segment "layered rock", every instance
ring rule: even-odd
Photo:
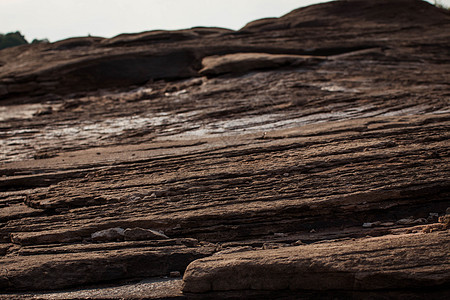
[[[236,294],[237,290],[248,296],[257,296],[269,295],[274,291],[288,291],[301,299],[303,293],[309,297],[314,291],[319,295],[328,292],[330,296],[344,292],[368,296],[377,291],[395,291],[399,294],[414,294],[414,290],[429,289],[443,296],[448,295],[449,291],[450,275],[449,271],[450,264],[448,244],[450,240],[449,231],[427,234],[418,234],[386,236],[354,240],[334,241],[278,249],[251,251],[228,254],[218,254],[208,258],[197,260],[189,265],[184,276],[184,292],[188,293],[203,294],[202,297],[218,298],[226,296],[226,292],[231,291]]]
[[[270,69],[279,68],[285,66],[297,67],[317,64],[325,59],[324,57],[312,56],[289,55],[258,53],[238,53],[234,54],[231,54],[219,56],[211,56],[205,57],[202,61],[203,68],[198,72],[202,75],[212,76],[230,73],[234,74],[245,73],[254,70]]]
[[[238,32],[220,28],[195,28],[177,31],[154,31],[135,34],[125,34],[109,39],[94,37],[74,38],[52,44],[31,45],[3,50],[0,69],[0,99],[5,103],[40,101],[36,96],[48,94],[65,94],[118,86],[140,85],[152,80],[164,79],[169,80],[199,76],[199,72],[203,67],[200,61],[208,56],[241,53],[261,53],[291,55],[308,55],[327,56],[376,47],[395,48],[400,44],[406,49],[420,45],[427,47],[433,59],[446,59],[443,53],[448,46],[445,32],[450,20],[448,13],[420,0],[375,1],[340,1],[298,9],[278,19],[274,18],[255,21],[250,23]],[[268,67],[287,66],[278,63]]]
[[[95,283],[108,282],[126,279],[167,276],[174,271],[183,271],[189,263],[196,259],[210,255],[214,252],[214,247],[186,247],[182,241],[173,240],[165,243],[130,243],[123,245],[106,244],[98,245],[80,245],[73,247],[62,246],[49,248],[45,247],[35,247],[28,249],[23,249],[18,252],[20,259],[6,256],[2,260],[3,266],[0,277],[0,288],[4,291],[11,290],[52,290]]]
[[[422,1],[354,1],[337,1],[297,10],[281,18],[254,22],[237,32],[215,28],[198,28],[173,32],[159,31],[106,39],[94,37],[77,38],[50,44],[2,50],[0,76],[2,97],[0,111],[0,222],[0,281],[1,297],[82,298],[109,298],[112,292],[124,298],[140,298],[139,287],[146,288],[145,298],[158,297],[147,291],[172,286],[169,297],[182,297],[180,279],[151,280],[148,286],[146,277],[182,276],[189,263],[193,262],[185,277],[185,290],[189,297],[262,298],[301,297],[413,297],[444,298],[448,276],[448,215],[450,188],[448,171],[450,112],[448,97],[449,58],[448,14]],[[110,289],[42,293],[37,291],[106,283],[116,285]],[[385,13],[396,2],[398,21]],[[407,291],[413,283],[425,289]],[[413,15],[417,25],[405,20]]]

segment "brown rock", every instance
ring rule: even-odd
[[[287,66],[297,67],[303,65],[309,65],[316,64],[324,60],[324,57],[320,57],[293,55],[286,55],[262,53],[236,53],[220,56],[215,56],[205,57],[202,61],[203,68],[199,71],[201,75],[218,75],[228,73],[244,73],[252,70],[276,68]]]
[[[341,1],[327,3],[320,5],[314,5],[297,9],[280,18],[269,18],[251,22],[241,29],[241,31],[259,32],[279,30],[294,28],[306,28],[310,30],[317,28],[326,28],[330,26],[343,28],[354,26],[361,23],[372,22],[373,26],[380,26],[387,25],[398,22],[403,24],[418,25],[416,24],[429,25],[446,21],[446,16],[444,13],[436,15],[435,10],[430,4],[419,1],[399,0],[394,1],[386,0],[369,1],[359,0],[351,0],[349,1]],[[399,11],[393,15],[386,12]]]
[[[450,250],[447,246],[450,241],[450,232],[439,232],[439,233],[392,236],[332,242],[268,250],[218,255],[208,258],[198,260],[189,265],[184,276],[184,293],[206,293],[210,292],[259,290],[276,291],[290,290],[295,291],[353,291],[422,288],[433,286],[450,286],[450,275],[448,271]]]
[[[20,204],[10,205],[5,207],[1,207],[0,210],[0,222],[4,222],[8,220],[18,219],[30,216],[34,216],[42,214],[45,211],[38,209],[34,209],[27,206],[22,203],[18,203]]]
[[[397,0],[367,1],[354,0],[334,2],[298,9],[280,18],[258,20],[249,24],[238,32],[217,28],[196,28],[173,31],[164,31],[160,30],[134,34],[125,34],[109,39],[94,37],[72,38],[52,44],[29,45],[2,50],[2,59],[5,63],[0,70],[0,79],[12,79],[7,92],[0,95],[11,103],[13,98],[22,101],[40,101],[36,97],[50,92],[62,94],[107,88],[125,87],[131,85],[140,85],[149,81],[162,79],[169,80],[199,76],[198,71],[201,67],[200,63],[205,57],[252,53],[279,54],[285,57],[267,57],[239,58],[240,68],[230,62],[225,70],[243,72],[257,68],[275,68],[281,66],[311,63],[311,60],[289,57],[289,55],[306,55],[329,56],[371,48],[396,47],[401,44],[398,40],[415,41],[410,36],[426,30],[433,30],[433,26],[447,26],[450,18],[446,13],[423,1]],[[405,36],[401,31],[409,26],[417,26]],[[204,69],[205,73],[222,74],[218,67],[214,70]],[[44,82],[52,82],[51,86],[45,86]],[[375,55],[384,56],[383,51]]]
[[[143,240],[151,240],[170,239],[165,234],[154,230],[149,229],[137,228],[127,228],[123,233],[125,240],[131,240],[129,241],[136,240],[134,241]]]
[[[188,248],[179,246],[157,247],[134,247],[128,243],[127,247],[119,248],[116,243],[111,249],[104,249],[100,247],[93,251],[86,252],[81,249],[70,247],[58,250],[60,252],[30,255],[19,255],[20,261],[9,256],[2,258],[2,267],[0,271],[0,290],[5,292],[9,290],[52,290],[71,287],[79,285],[132,278],[167,276],[172,270],[184,270],[189,263],[196,259],[211,255],[215,248],[209,247]]]
[[[418,224],[418,222],[412,217],[408,218],[406,218],[398,220],[396,223],[399,225],[411,225]]]
[[[76,48],[93,46],[95,45],[103,40],[103,38],[97,37],[77,37],[75,38],[71,38],[56,42],[51,45],[51,49],[54,50],[68,50]]]
[[[198,38],[199,36],[195,31],[189,30],[170,31],[160,30],[152,31],[137,34],[122,34],[112,38],[101,41],[101,44],[105,46],[118,46],[125,45],[130,46],[142,44],[152,44],[160,42],[177,42],[192,39]]]
[[[21,245],[46,244],[63,243],[78,242],[83,240],[83,237],[79,231],[75,230],[51,230],[46,232],[19,232],[10,234],[10,239],[12,243]]]
[[[223,249],[268,249],[266,253],[283,250],[288,267],[274,267],[268,260],[279,261],[271,253],[267,258],[268,270],[288,272],[292,256],[304,272],[319,270],[333,286],[355,277],[376,272],[378,277],[368,280],[381,288],[370,292],[397,299],[406,281],[423,283],[430,280],[424,293],[443,291],[442,284],[432,278],[425,267],[435,270],[438,277],[446,272],[430,266],[442,252],[441,265],[447,252],[435,246],[449,242],[434,237],[445,232],[445,223],[423,225],[428,212],[444,212],[449,203],[448,130],[450,123],[448,96],[450,22],[448,14],[421,0],[362,1],[351,0],[327,3],[299,10],[282,18],[258,21],[240,32],[200,28],[185,31],[144,33],[113,38],[72,39],[52,44],[29,45],[1,50],[0,84],[8,87],[8,93],[2,95],[0,110],[0,243],[12,245],[0,259],[0,290],[43,289],[54,282],[55,288],[96,283],[102,280],[113,282],[149,276],[167,276],[171,270],[183,273],[188,262]],[[91,239],[92,233],[117,227],[159,229],[175,239],[128,241],[121,234],[96,242]],[[236,62],[227,75],[199,78],[203,59],[216,56]],[[290,62],[307,55],[328,58],[303,68],[291,68]],[[399,220],[411,215],[411,225],[378,227],[375,221]],[[408,231],[414,239],[423,236],[422,247],[430,250],[430,254],[403,238]],[[32,113],[45,106],[53,106],[53,114],[32,118]],[[383,237],[380,251],[369,238],[358,244],[358,240],[368,235]],[[354,290],[344,290],[348,299],[362,292],[354,279]],[[392,280],[390,288],[382,288],[384,268]],[[293,255],[286,247],[300,239],[303,243]],[[255,299],[283,297],[279,289]],[[415,260],[423,264],[412,266],[411,275],[401,266]],[[233,298],[246,298],[251,290],[236,290]],[[305,263],[305,257],[330,264],[317,265]],[[187,248],[209,248],[197,255]],[[368,230],[360,226],[367,221],[376,226]],[[400,280],[390,263],[398,263]],[[266,265],[263,258],[256,256],[255,263]],[[265,67],[261,73],[253,67]]]
[[[439,217],[439,222],[443,224],[446,229],[450,228],[450,216],[448,213],[447,215]]]

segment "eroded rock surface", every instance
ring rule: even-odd
[[[173,32],[161,31],[120,36],[110,39],[90,37],[2,50],[0,73],[0,166],[0,288],[11,297],[34,297],[30,291],[80,287],[87,284],[112,283],[184,273],[188,264],[200,258],[207,258],[193,263],[185,279],[189,297],[261,297],[248,289],[258,280],[246,267],[245,258],[254,257],[252,268],[278,268],[282,259],[281,277],[274,278],[272,289],[261,293],[272,298],[293,296],[278,279],[290,273],[294,281],[298,265],[302,273],[320,279],[306,291],[300,280],[291,286],[304,297],[418,296],[441,298],[448,290],[448,240],[448,218],[445,211],[450,207],[449,140],[450,119],[449,92],[450,14],[423,1],[337,1],[300,9],[281,18],[255,21],[236,32],[218,28],[196,28]],[[329,281],[346,287],[331,295],[323,280],[330,270],[341,270]],[[222,278],[220,272],[230,273],[226,283],[212,289],[210,282]],[[428,290],[405,292],[415,282]],[[120,297],[140,298],[125,287]],[[358,285],[355,278],[363,273],[372,278]],[[67,297],[89,297],[67,291]],[[307,262],[313,260],[321,263],[320,269]],[[116,235],[98,235],[115,229]],[[237,272],[229,272],[228,261]],[[246,281],[236,278],[247,273]],[[369,250],[349,251],[367,246]],[[388,273],[390,286],[384,285]],[[41,295],[50,299],[51,291]]]
[[[202,61],[203,68],[198,72],[202,75],[218,75],[230,73],[245,73],[254,70],[271,69],[286,66],[296,67],[317,64],[325,59],[324,57],[316,56],[286,55],[278,54],[256,53],[236,53],[234,54],[211,56],[205,57]]]
[[[221,292],[241,290],[247,295],[250,291],[258,295],[265,291],[298,291],[298,296],[303,292],[343,291],[354,292],[398,289],[405,291],[429,288],[439,289],[450,281],[450,264],[448,243],[450,242],[450,235],[448,231],[426,234],[388,235],[380,237],[318,243],[307,245],[269,250],[264,250],[218,255],[195,261],[187,269],[184,278],[184,292],[209,294],[212,298],[215,292],[219,297]],[[449,291],[443,291],[442,295],[446,295]]]
[[[156,31],[134,34],[125,34],[109,39],[94,37],[73,38],[55,43],[25,46],[3,50],[1,60],[5,63],[0,68],[0,98],[4,102],[41,102],[42,96],[52,94],[84,93],[88,90],[121,86],[142,85],[150,80],[187,78],[199,75],[198,71],[203,68],[202,59],[209,56],[240,53],[260,53],[290,55],[307,55],[330,56],[358,50],[380,47],[390,52],[397,52],[391,59],[420,60],[413,49],[419,47],[428,59],[438,63],[447,58],[449,17],[448,13],[420,0],[381,0],[373,2],[362,0],[351,0],[312,6],[296,10],[278,19],[265,19],[252,22],[237,32],[219,28],[195,28],[177,31]],[[274,66],[265,60],[264,66]]]

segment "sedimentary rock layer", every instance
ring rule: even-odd
[[[125,298],[140,298],[129,285],[151,276],[182,276],[188,264],[194,262],[185,277],[189,297],[221,296],[226,297],[295,297],[300,289],[304,297],[422,296],[440,298],[448,291],[441,286],[448,282],[448,219],[445,215],[450,200],[449,139],[450,120],[449,91],[449,14],[422,1],[351,1],[338,1],[297,10],[281,18],[254,22],[237,32],[215,28],[201,28],[172,32],[159,31],[106,39],[88,37],[1,51],[0,84],[1,101],[0,112],[0,279],[1,297],[33,297],[31,291],[80,287],[89,284],[125,284],[120,295]],[[266,268],[286,275],[308,274],[318,280],[305,291],[304,281],[275,281],[272,290],[260,289],[257,268]],[[231,266],[238,272],[226,283],[221,274]],[[180,278],[168,283],[158,279],[162,286],[180,286]],[[66,297],[85,298],[87,293],[72,291]],[[427,290],[405,291],[415,282]],[[330,294],[328,283],[344,286]],[[232,281],[242,272],[247,280]],[[216,276],[221,288],[210,286]],[[245,258],[255,258],[249,270]],[[52,299],[51,291],[40,295]],[[281,284],[292,286],[293,294]],[[180,289],[170,295],[182,296]]]
[[[449,44],[447,36],[450,17],[445,10],[440,10],[423,1],[417,0],[374,1],[352,0],[322,4],[296,10],[278,19],[265,19],[252,22],[237,32],[219,28],[195,28],[177,31],[155,31],[136,34],[125,34],[109,39],[94,37],[74,38],[50,44],[31,45],[3,50],[0,59],[0,100],[4,103],[19,102],[39,102],[41,97],[57,94],[83,93],[87,91],[121,86],[140,85],[152,80],[164,79],[169,80],[199,76],[199,71],[204,68],[201,63],[204,57],[240,53],[268,53],[272,54],[329,56],[353,51],[380,47],[387,50],[403,48],[396,54],[411,60],[419,59],[410,51],[411,47],[421,47],[434,62],[444,62]],[[298,60],[292,59],[280,64],[286,66],[290,62],[298,65]],[[266,62],[262,66],[275,66]]]
[[[220,293],[226,291],[241,291],[245,294],[263,295],[264,292],[289,290],[292,294],[301,297],[303,291],[307,295],[312,291],[320,292],[329,291],[330,295],[344,291],[363,292],[369,293],[379,290],[403,290],[403,292],[431,288],[437,291],[441,290],[443,296],[449,293],[448,286],[450,282],[450,264],[448,243],[450,242],[450,235],[448,231],[426,234],[390,235],[380,237],[328,242],[292,247],[227,254],[218,253],[210,257],[198,260],[189,265],[184,276],[184,292],[189,293],[204,294],[203,297],[220,297]]]

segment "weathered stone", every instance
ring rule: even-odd
[[[184,276],[184,292],[197,294],[210,292],[259,290],[266,291],[279,291],[288,290],[293,291],[293,295],[302,296],[297,291],[362,291],[395,289],[425,288],[433,286],[450,286],[450,274],[448,270],[450,263],[450,250],[447,246],[450,241],[450,233],[446,231],[436,233],[378,237],[354,240],[327,242],[316,244],[270,250],[255,251],[218,255],[195,261],[188,266]],[[211,297],[211,293],[204,296]]]
[[[54,231],[42,232],[19,232],[10,234],[10,239],[12,243],[22,245],[33,245],[46,244],[63,243],[78,242],[83,240],[83,238],[77,230],[52,230]]]
[[[449,16],[431,5],[422,1],[397,0],[393,1],[382,0],[371,3],[356,0],[350,5],[344,1],[296,10],[280,18],[264,19],[249,24],[238,32],[217,28],[197,28],[174,31],[164,31],[160,30],[135,34],[125,34],[109,39],[94,37],[73,38],[51,44],[30,45],[2,50],[2,59],[5,63],[0,70],[0,78],[13,78],[13,84],[20,83],[18,88],[13,88],[15,92],[9,91],[6,96],[24,101],[38,101],[36,97],[30,98],[30,92],[38,96],[49,92],[62,93],[84,92],[101,88],[110,88],[144,84],[150,80],[186,78],[197,76],[201,67],[200,63],[204,57],[231,55],[239,55],[239,65],[228,67],[225,72],[244,72],[260,68],[272,68],[300,64],[318,65],[315,60],[287,57],[293,55],[330,56],[374,48],[383,49],[405,45],[415,40],[411,36],[423,33],[422,29],[432,30],[433,26],[447,26]],[[50,87],[33,84],[36,78],[44,78],[48,81],[59,83]],[[412,18],[416,27],[404,35],[402,31]],[[266,57],[241,58],[245,53],[260,53]],[[223,74],[217,67],[211,74]],[[283,57],[267,57],[273,54],[285,56]],[[377,55],[384,56],[384,52],[380,50]],[[404,40],[403,45],[395,41]],[[345,31],[347,35],[342,35],[340,31]],[[392,18],[390,13],[399,17]],[[420,38],[426,38],[429,34]]]
[[[400,225],[410,225],[417,224],[415,219],[411,217],[412,218],[406,218],[398,220],[396,223]]]
[[[120,249],[117,244],[111,249],[104,249],[100,247],[95,251],[86,252],[77,250],[70,247],[57,253],[52,253],[37,255],[19,255],[19,260],[7,256],[2,259],[2,266],[6,267],[0,269],[0,290],[5,292],[11,289],[16,290],[52,290],[71,287],[79,285],[119,280],[129,278],[137,278],[167,276],[172,270],[184,270],[191,261],[213,254],[214,248],[210,247],[189,248],[176,246],[134,248],[129,246]],[[4,282],[2,278],[8,278]]]
[[[385,227],[395,226],[394,225],[396,224],[393,222],[384,222],[380,224],[380,226]]]
[[[349,28],[357,26],[362,23],[371,22],[373,26],[381,27],[388,24],[398,22],[405,24],[413,25],[417,23],[431,25],[444,21],[446,17],[445,14],[436,15],[431,6],[419,1],[412,2],[408,0],[398,0],[394,1],[384,0],[378,0],[374,2],[369,2],[357,0],[351,0],[349,1],[340,1],[327,6],[315,5],[297,9],[278,19],[274,18],[268,18],[251,22],[240,30],[244,32],[269,32],[277,30],[285,30],[293,28],[306,29],[310,31],[331,27]],[[396,11],[401,8],[395,16],[387,13],[380,15],[380,12]]]
[[[233,247],[221,250],[220,251],[215,253],[214,255],[218,255],[234,253],[243,252],[254,250],[254,248],[250,246],[243,246],[239,247]]]
[[[93,286],[86,286],[80,289],[75,289],[71,288],[54,291],[43,291],[23,292],[16,294],[9,293],[0,291],[0,299],[19,299],[23,300],[40,299],[52,300],[59,299],[70,300],[81,299],[173,299],[184,298],[181,290],[182,282],[182,278],[158,278],[148,278],[138,281],[134,280],[130,282],[120,284],[116,286],[106,283],[104,284],[100,283]]]
[[[34,216],[42,214],[44,211],[40,209],[37,209],[31,208],[27,206],[22,203],[18,203],[20,204],[15,204],[4,207],[0,207],[0,222],[5,222],[9,220],[19,219],[21,218]]]
[[[112,38],[103,40],[101,44],[105,46],[120,46],[125,45],[129,46],[143,44],[152,44],[160,42],[178,42],[186,40],[195,39],[199,37],[199,36],[195,31],[191,30],[168,31],[162,30],[157,30],[155,31],[151,31],[138,34],[122,34]]]
[[[123,233],[125,240],[152,240],[167,239],[170,237],[168,237],[163,233],[153,230],[149,229],[137,228],[127,228]]]
[[[399,293],[408,277],[401,264],[415,259],[424,266],[437,260],[436,244],[449,242],[433,238],[446,231],[447,222],[426,224],[429,211],[443,213],[449,204],[448,131],[450,120],[447,92],[450,23],[448,14],[420,0],[363,1],[351,0],[332,2],[298,10],[281,19],[262,20],[238,32],[214,29],[194,29],[184,32],[128,35],[109,40],[100,38],[67,40],[53,44],[29,45],[1,50],[0,84],[19,87],[13,92],[2,96],[0,111],[0,218],[0,243],[12,245],[0,259],[0,290],[42,289],[55,282],[54,288],[105,282],[111,283],[149,276],[169,276],[171,271],[184,272],[188,262],[224,249],[279,251],[308,249],[292,254],[304,263],[301,257],[329,254],[324,268],[314,269],[314,264],[300,265],[306,279],[323,276],[336,286],[340,279],[351,278],[361,265],[363,272],[378,272],[373,284],[385,280],[378,266],[389,269],[398,262],[405,279],[391,280],[391,287],[362,291],[354,279],[354,290],[343,291],[342,298],[402,298]],[[97,243],[90,237],[94,232],[118,227],[159,229],[175,239],[129,241],[120,235]],[[214,57],[231,57],[236,63],[225,76],[201,77],[202,59]],[[423,237],[422,248],[431,248],[430,256],[405,240],[398,244],[398,237],[410,232],[412,237]],[[411,282],[425,282],[431,275],[417,264],[411,270]],[[304,56],[328,57],[321,62],[295,67],[292,63]],[[421,298],[434,298],[426,293],[444,291],[442,283],[432,279]],[[258,295],[254,299],[281,298],[289,289]],[[52,106],[55,113],[33,118],[32,113],[45,106]],[[387,252],[371,250],[375,245],[365,236],[377,236]],[[180,250],[187,248],[209,248],[200,257]],[[241,299],[251,294],[250,290],[236,290],[232,298]],[[255,261],[275,271],[269,257]],[[411,225],[395,225],[390,220],[411,219]],[[367,230],[360,225],[368,221],[376,226]],[[333,266],[343,272],[333,278]],[[245,252],[226,254],[239,257]],[[368,241],[368,251],[361,245]]]
[[[447,215],[439,217],[439,222],[443,224],[444,226],[444,228],[449,229],[450,227],[450,216],[448,213]]]
[[[363,223],[362,227],[367,228],[371,228],[375,226],[374,223],[373,223],[367,222],[369,223]]]
[[[56,42],[50,45],[51,49],[54,50],[72,50],[76,48],[83,47],[90,47],[103,40],[103,38],[98,37],[94,37],[88,36],[90,37],[81,37],[71,38]]]
[[[297,55],[285,55],[261,53],[237,53],[235,54],[231,54],[220,56],[215,56],[207,57],[202,60],[203,67],[200,71],[200,74],[205,75],[218,75],[228,73],[244,73],[252,70],[274,68],[285,66],[295,66],[316,64],[326,59],[322,57],[303,56]]]
[[[115,228],[112,228],[103,230],[96,232],[91,235],[92,240],[97,241],[105,242],[108,241],[119,241],[124,239],[125,234],[125,230],[119,227]]]

